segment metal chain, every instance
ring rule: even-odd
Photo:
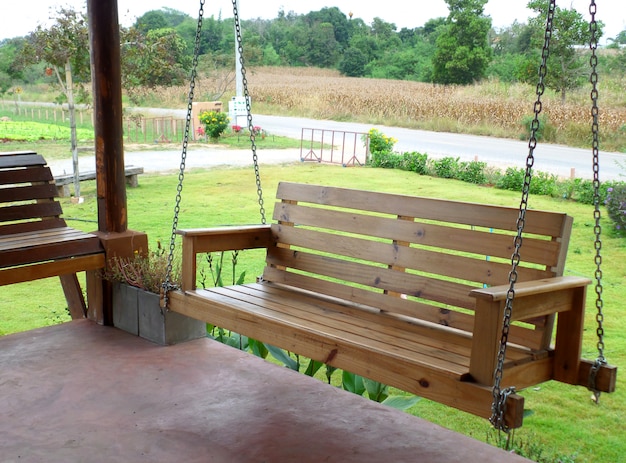
[[[256,135],[252,119],[250,99],[246,74],[246,69],[244,63],[244,59],[243,46],[239,13],[237,4],[237,0],[232,0],[234,17],[236,38],[240,62],[243,87],[247,113],[247,120],[250,138],[255,175],[259,208],[262,224],[266,224],[265,210],[261,182],[256,143],[255,141]]]
[[[492,413],[490,420],[491,424],[497,429],[508,433],[510,429],[505,423],[506,403],[508,396],[515,392],[515,387],[509,387],[502,390],[501,385],[509,333],[512,319],[513,302],[515,294],[515,286],[518,276],[517,269],[521,259],[520,254],[529,194],[532,177],[532,168],[534,164],[534,151],[537,145],[537,133],[539,129],[539,115],[542,109],[541,98],[545,90],[544,80],[547,73],[547,62],[549,55],[549,46],[552,35],[556,0],[551,0],[548,9],[541,63],[539,69],[539,78],[536,90],[537,99],[534,105],[534,118],[532,122],[529,143],[529,152],[526,162],[526,166],[518,219],[516,224],[517,228],[517,234],[514,240],[514,252],[511,259],[512,268],[509,274],[509,286],[505,303],[502,332],[497,359],[497,364],[494,374]]]
[[[196,33],[188,98],[187,110],[180,165],[179,169],[177,191],[175,202],[174,213],[170,238],[165,280],[162,285],[163,291],[162,308],[166,310],[168,303],[168,291],[178,288],[171,280],[172,276],[174,254],[176,246],[176,233],[178,225],[184,178],[188,145],[192,120],[192,111],[199,56],[204,9],[205,0],[200,0],[200,3]]]
[[[591,95],[592,105],[591,113],[592,117],[592,145],[593,161],[594,215],[595,223],[594,230],[595,238],[594,245],[596,253],[595,258],[596,269],[595,276],[596,307],[597,335],[598,339],[597,343],[598,357],[590,371],[588,382],[588,386],[594,395],[594,402],[599,403],[600,393],[596,387],[596,376],[601,366],[607,363],[604,354],[603,303],[602,294],[603,290],[602,283],[602,271],[601,267],[602,259],[601,250],[602,246],[601,235],[602,230],[601,226],[599,164],[599,119],[598,96],[598,77],[597,70],[598,58],[596,53],[598,45],[598,25],[596,19],[597,10],[595,0],[591,0],[589,10],[591,18],[590,23],[590,48],[591,52],[590,63],[591,68],[590,81],[592,85]]]

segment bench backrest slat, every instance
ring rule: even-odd
[[[471,288],[507,284],[519,210],[513,208],[310,185],[280,183],[273,217],[278,223],[271,226],[276,245],[269,248],[264,278],[380,309],[421,321],[442,324],[472,332],[474,299],[468,296]],[[518,282],[562,275],[572,222],[566,214],[530,210],[527,214],[521,264],[518,268]],[[514,327],[511,333],[512,341],[534,348],[543,347],[552,329],[552,321],[542,318]]]
[[[58,194],[51,171],[42,156],[32,152],[20,152],[16,153],[1,153],[0,158],[0,236],[16,233],[62,227],[66,226],[65,222],[59,217],[62,213],[62,207],[56,199]]]

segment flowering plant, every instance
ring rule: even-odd
[[[259,126],[254,126],[252,130],[252,135],[256,136],[257,135],[262,134],[262,128]]]
[[[386,136],[385,134],[376,129],[373,128],[368,131],[369,143],[369,152],[372,154],[392,154],[394,145],[397,141],[395,138]]]
[[[236,133],[237,133],[241,132],[242,128],[240,125],[233,125],[232,127],[232,131]]]
[[[205,135],[205,131],[203,127],[201,126],[199,126],[196,130],[197,135],[200,137],[204,137]]]
[[[212,140],[217,140],[227,128],[229,120],[227,114],[220,111],[205,111],[199,115],[199,121],[205,125],[206,132]]]

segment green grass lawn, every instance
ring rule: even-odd
[[[524,427],[516,432],[516,440],[540,446],[547,461],[557,461],[555,455],[566,456],[560,461],[595,462],[626,461],[626,442],[623,431],[623,418],[626,414],[626,392],[620,374],[617,393],[603,396],[599,406],[592,404],[588,390],[552,382],[522,392],[533,414],[525,419]],[[419,176],[413,173],[389,169],[350,168],[304,163],[260,167],[267,212],[270,221],[274,193],[279,180],[296,181],[512,206],[519,206],[519,193],[470,185],[459,181]],[[186,174],[179,228],[190,228],[232,224],[260,223],[254,174],[251,168],[217,168],[191,171]],[[603,254],[606,356],[611,364],[626,366],[626,320],[623,302],[626,298],[626,239],[615,235],[609,220],[604,220]],[[57,279],[3,287],[0,309],[0,335],[65,321],[65,302]],[[129,229],[147,232],[152,246],[159,240],[166,244],[170,235],[177,175],[142,175],[139,188],[127,190]],[[565,274],[594,277],[593,221],[592,207],[568,201],[533,195],[528,202],[531,208],[566,212],[575,218]],[[422,399],[410,412],[451,429],[485,440],[490,433],[490,425],[485,421]],[[63,198],[65,215],[71,225],[84,230],[95,230],[96,208],[95,182],[84,182],[82,191],[86,201],[81,204],[74,204]],[[595,359],[595,292],[591,287],[588,293],[584,357]],[[240,258],[242,269],[246,269],[248,279],[253,280],[263,267],[262,254],[257,251]]]

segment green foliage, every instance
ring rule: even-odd
[[[361,50],[355,47],[349,47],[344,53],[343,58],[339,65],[339,70],[345,75],[351,77],[361,77],[365,75],[365,66],[367,63],[367,57]]]
[[[491,26],[491,18],[484,15],[484,5],[488,2],[484,0],[445,0],[449,8],[449,13],[446,27],[437,38],[436,49],[433,59],[433,79],[435,83],[450,84],[469,84],[477,81],[484,77],[492,55],[488,40],[488,36]]]
[[[28,141],[51,140],[70,140],[71,133],[69,127],[55,124],[23,121],[2,121],[0,124],[0,131],[2,139],[11,140]],[[93,140],[94,136],[93,130],[85,129],[77,129],[77,138],[80,140]]]
[[[400,168],[404,170],[414,172],[421,175],[426,175],[428,172],[428,157],[426,153],[410,152],[406,152],[402,154],[402,160]]]
[[[551,124],[549,122],[547,116],[542,114],[538,118],[538,126],[535,135],[536,141],[552,141],[556,132],[556,128]],[[534,115],[526,115],[520,124],[523,130],[520,136],[520,140],[529,140],[531,134],[532,126],[534,119]]]
[[[217,111],[206,111],[201,113],[199,117],[200,122],[205,125],[206,134],[213,140],[217,140],[224,132],[228,126],[229,120],[230,120],[227,114],[223,112]]]
[[[393,147],[397,141],[395,138],[386,136],[385,134],[376,129],[372,128],[368,133],[369,139],[369,151],[372,155],[377,154],[388,154],[393,152]]]
[[[468,162],[461,162],[459,166],[457,177],[460,180],[469,183],[480,185],[487,183],[487,177],[485,172],[487,165],[485,162],[473,161]]]
[[[525,169],[520,168],[508,167],[505,172],[504,175],[499,178],[495,186],[500,189],[516,191],[521,191],[524,183]]]
[[[608,188],[605,203],[608,213],[616,228],[621,233],[626,233],[626,184],[622,183]]]
[[[576,454],[568,455],[549,455],[544,444],[541,440],[534,436],[529,437],[525,439],[521,438],[517,439],[515,429],[508,433],[498,431],[490,430],[487,436],[487,441],[493,445],[509,452],[539,463],[574,463],[577,459]]]
[[[549,70],[545,81],[546,87],[560,93],[562,101],[565,102],[567,92],[579,87],[585,80],[584,68],[588,65],[588,57],[584,54],[579,52],[576,47],[586,45],[590,42],[590,26],[581,13],[572,7],[565,9],[557,6],[554,15],[554,28],[550,42],[550,56],[548,64]],[[536,50],[540,50],[543,45],[545,31],[544,27],[548,3],[541,0],[531,0],[527,6],[539,14],[535,17],[530,19],[529,24],[534,30],[532,42]],[[602,36],[602,23],[598,22],[598,37]]]
[[[449,157],[445,157],[443,158],[434,160],[432,163],[432,167],[434,174],[438,177],[452,179],[457,178],[458,173],[460,169],[459,158]]]

